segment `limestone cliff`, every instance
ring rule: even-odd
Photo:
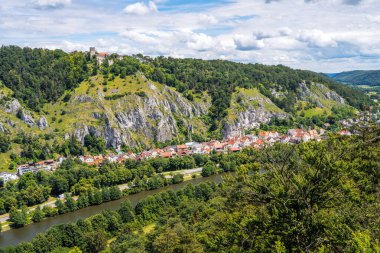
[[[151,146],[155,142],[163,142],[175,139],[183,141],[188,140],[190,135],[195,133],[206,138],[208,128],[207,117],[211,103],[211,97],[206,92],[194,94],[193,99],[189,100],[173,88],[157,83],[152,82],[141,75],[127,77],[123,79],[117,77],[113,80],[105,80],[100,76],[96,76],[84,82],[76,89],[67,93],[57,102],[47,105],[39,112],[32,112],[11,96],[9,91],[0,93],[0,132],[8,131],[12,134],[21,131],[42,134],[51,134],[53,138],[61,142],[73,136],[83,144],[85,136],[90,134],[104,139],[108,147],[119,148],[124,145],[132,147],[139,146]],[[231,105],[220,129],[224,137],[235,135],[239,135],[245,131],[257,128],[275,118],[283,119],[290,116],[278,107],[267,97],[260,93],[258,89],[248,89],[239,88],[232,94]],[[327,110],[336,105],[345,105],[345,100],[336,93],[321,84],[313,83],[299,83],[295,98],[300,105],[301,110],[311,110],[315,108],[323,108]],[[289,94],[280,87],[271,91],[273,96],[280,100]]]
[[[70,125],[65,130],[65,138],[73,136],[83,143],[85,135],[90,134],[104,138],[108,147],[120,148],[123,145],[131,146],[144,145],[149,145],[155,142],[164,142],[180,136],[185,137],[186,133],[184,130],[195,125],[197,130],[205,130],[206,128],[200,117],[208,113],[208,109],[210,105],[209,98],[204,102],[196,102],[190,101],[174,90],[166,86],[146,81],[146,82],[139,80],[140,85],[136,85],[127,83],[125,86],[117,84],[110,89],[98,89],[87,87],[87,93],[82,95],[80,90],[77,90],[70,101],[66,104],[62,122],[67,118]],[[76,118],[75,122],[70,122],[71,118]]]
[[[271,119],[275,118],[279,118],[284,119],[288,115],[279,108],[268,98],[259,93],[258,89],[238,89],[238,91],[233,94],[231,106],[227,120],[223,128],[222,132],[225,137],[230,136],[234,136],[241,135],[246,130],[250,130],[255,128],[259,128],[261,123],[268,123]]]

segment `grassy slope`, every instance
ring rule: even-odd
[[[331,115],[332,111],[331,110],[332,107],[349,107],[351,106],[341,104],[336,101],[324,98],[324,94],[325,94],[330,91],[327,87],[322,87],[315,85],[311,85],[310,89],[313,94],[314,94],[318,97],[318,101],[322,104],[323,107],[321,107],[307,108],[308,103],[304,101],[300,101],[300,105],[299,105],[302,109],[297,111],[298,116],[299,115],[304,112],[305,117],[310,117],[324,115]]]

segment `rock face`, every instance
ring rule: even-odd
[[[299,100],[309,102],[314,102],[317,106],[322,108],[325,107],[323,101],[326,100],[332,101],[336,102],[340,104],[345,104],[345,103],[344,99],[335,92],[329,89],[325,86],[323,84],[315,83],[310,84],[311,88],[310,88],[304,83],[300,83],[299,85],[298,92],[298,96]]]
[[[223,134],[225,138],[229,136],[238,136],[244,133],[244,130],[248,130],[256,128],[259,128],[262,123],[268,123],[271,119],[276,118],[284,119],[288,116],[284,113],[276,113],[266,110],[262,108],[254,108],[249,105],[248,109],[241,112],[237,114],[237,119],[230,123],[225,123],[223,130]]]
[[[243,90],[232,97],[232,101],[238,101],[240,102],[233,103],[229,115],[229,120],[227,120],[223,127],[222,132],[225,138],[231,136],[239,136],[243,134],[245,130],[250,130],[255,128],[259,128],[262,123],[268,123],[270,120],[275,118],[284,119],[287,117],[287,114],[274,105],[272,101],[268,98],[262,95],[257,91],[257,90],[254,89],[250,90]]]
[[[33,117],[32,117],[28,111],[22,110],[20,117],[21,120],[26,124],[30,126],[34,126],[35,124]]]
[[[103,114],[97,112],[93,112],[91,116],[96,119],[102,119],[103,118]]]
[[[10,114],[17,115],[20,119],[22,121],[26,124],[30,126],[35,126],[36,124],[29,110],[24,109],[17,99],[12,99],[8,101],[7,101],[3,107],[1,109]],[[46,120],[43,116],[43,120],[42,117],[39,121],[42,125],[45,123],[47,124]],[[15,125],[12,121],[8,120],[7,122],[9,126],[15,127]],[[42,118],[42,122],[41,121]]]
[[[16,128],[16,124],[12,121],[11,120],[7,120],[6,123],[13,128]]]
[[[205,136],[209,127],[204,119],[209,112],[211,104],[211,99],[207,93],[195,94],[195,101],[190,101],[181,94],[168,86],[150,83],[144,76],[143,81],[138,83],[122,82],[122,84],[110,83],[108,92],[104,87],[89,86],[85,89],[76,89],[67,101],[57,103],[57,107],[45,111],[49,112],[48,116],[31,116],[38,113],[32,113],[24,108],[16,98],[8,97],[0,102],[0,110],[11,115],[7,118],[1,119],[0,132],[13,131],[17,128],[22,129],[23,124],[49,132],[48,127],[55,128],[59,131],[64,131],[58,137],[64,135],[66,139],[73,137],[83,144],[86,135],[90,134],[104,139],[108,147],[113,147],[117,149],[124,145],[131,147],[151,146],[153,142],[165,142],[180,137],[185,137],[188,133],[192,133]],[[289,115],[281,110],[267,97],[260,93],[258,89],[248,89],[238,88],[232,95],[231,106],[227,111],[228,115],[224,119],[220,130],[225,137],[237,135],[241,135],[244,131],[260,127],[261,123],[267,123],[273,119],[284,119]],[[312,108],[316,106],[323,108],[345,103],[344,99],[324,85],[316,83],[307,84],[304,82],[299,84],[297,89],[294,93],[297,101],[305,101]],[[280,101],[290,93],[287,89],[275,86],[270,92]],[[56,114],[64,108],[65,114]],[[59,121],[54,121],[54,117],[59,117]],[[60,121],[62,125],[56,126]]]
[[[153,84],[148,84],[151,91],[144,97],[132,94],[114,102],[111,107],[105,103],[104,96],[99,95],[95,98],[80,96],[76,97],[73,103],[88,103],[97,106],[102,112],[90,112],[90,118],[101,120],[102,124],[95,126],[91,126],[87,122],[77,123],[74,128],[73,132],[65,136],[68,138],[72,135],[83,144],[85,135],[90,134],[104,138],[108,147],[120,148],[122,145],[135,146],[148,143],[153,141],[160,142],[164,142],[172,139],[178,136],[179,132],[178,123],[179,118],[186,129],[195,121],[201,124],[199,117],[207,113],[210,105],[206,103],[197,104],[190,101],[177,92],[167,87],[163,87],[161,91]]]
[[[4,111],[8,113],[15,114],[21,109],[22,109],[22,106],[21,105],[17,99],[12,99],[12,100],[7,102],[4,107]]]
[[[6,131],[6,130],[2,123],[0,121],[0,132],[5,133]]]
[[[42,130],[49,127],[48,123],[45,117],[41,117],[36,123],[39,129]]]
[[[88,125],[82,124],[77,124],[76,122],[75,127],[75,129],[73,133],[72,134],[76,139],[84,145],[84,137],[89,134],[90,134],[89,130],[87,126]],[[67,139],[70,138],[70,134],[68,134],[64,137]]]

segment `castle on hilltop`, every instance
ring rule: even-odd
[[[90,47],[90,48],[89,52],[91,57],[97,56],[96,57],[96,59],[99,65],[101,65],[104,61],[104,60],[108,59],[109,66],[110,64],[111,66],[114,62],[112,58],[111,60],[109,57],[110,56],[108,52],[97,52],[95,48],[96,47]],[[117,55],[118,59],[122,59],[122,56],[118,56]]]

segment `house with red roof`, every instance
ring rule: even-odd
[[[160,154],[160,157],[163,158],[172,158],[173,156],[172,152],[164,152]]]
[[[232,152],[237,152],[241,150],[241,148],[239,147],[231,147],[230,150]]]

